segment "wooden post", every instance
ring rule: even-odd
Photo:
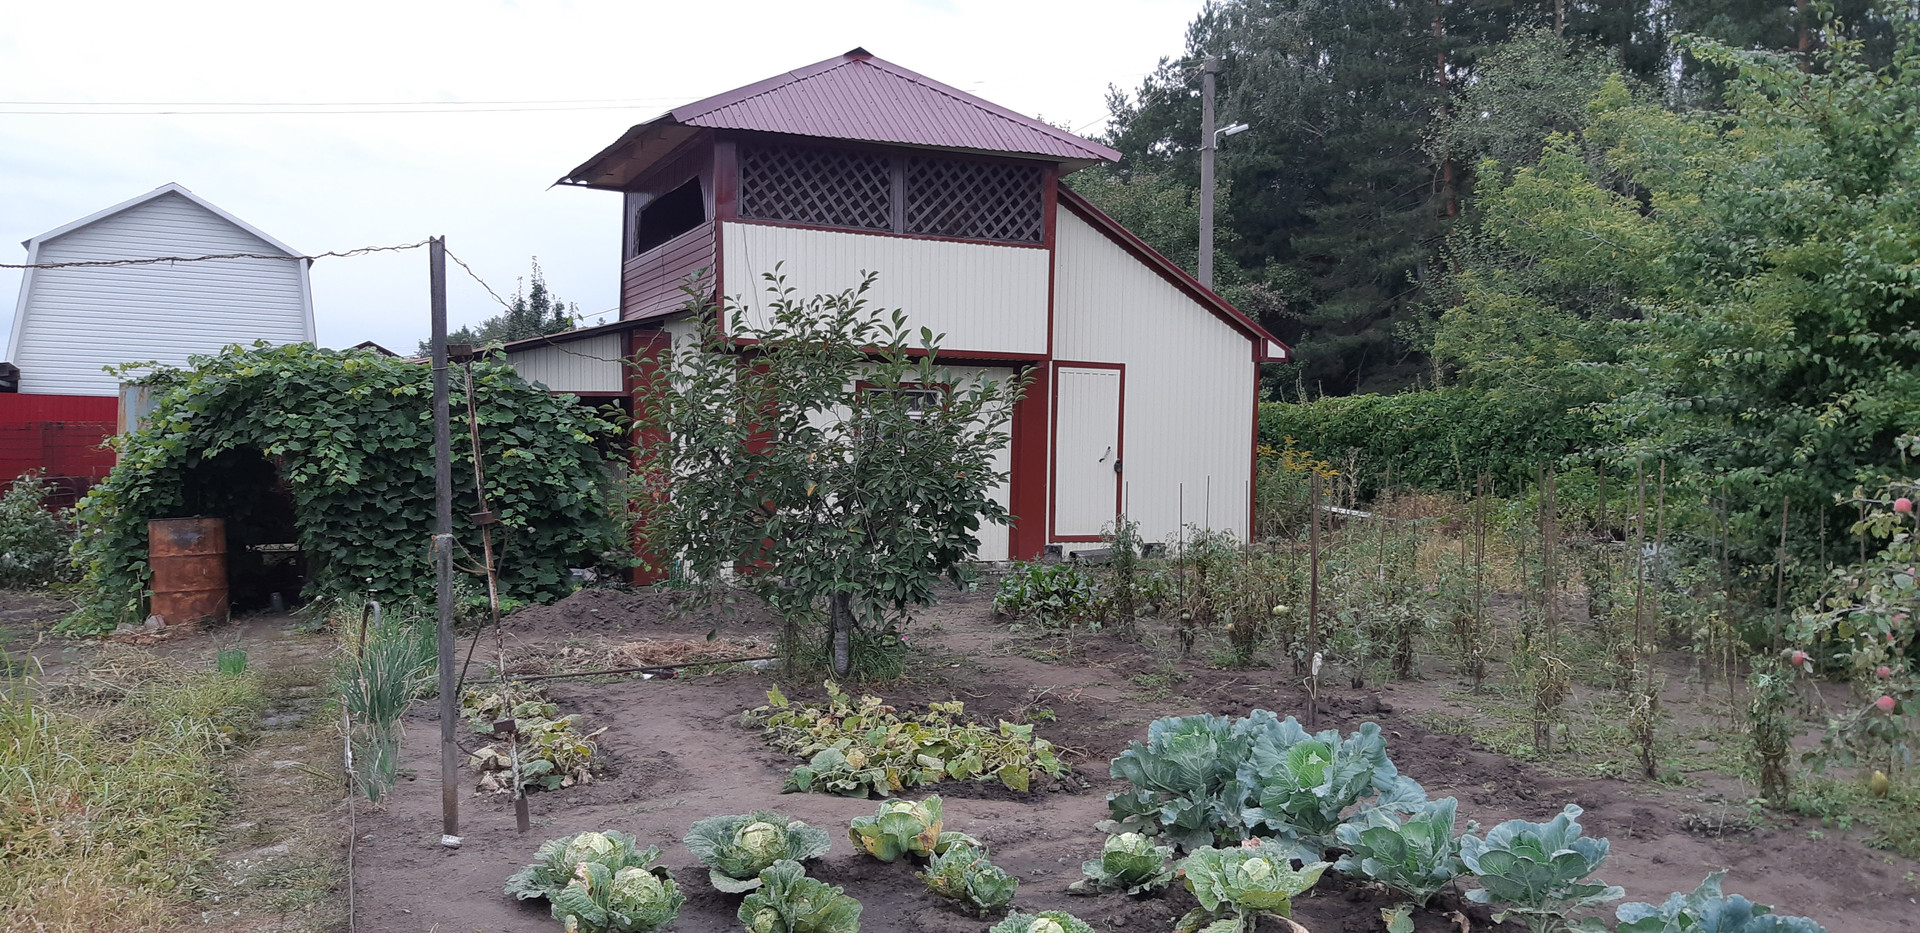
[[[1558,643],[1557,587],[1554,567],[1557,521],[1557,503],[1554,471],[1548,466],[1542,473],[1541,503],[1542,541],[1542,575],[1544,607],[1548,654],[1557,653]]]
[[[1310,732],[1317,729],[1318,667],[1315,662],[1320,650],[1319,617],[1320,514],[1321,510],[1322,484],[1318,470],[1310,473],[1309,606],[1307,660],[1311,685],[1307,710],[1308,728]]]
[[[1786,545],[1790,504],[1790,497],[1783,496],[1780,540],[1777,550],[1777,575],[1776,606],[1772,647],[1777,652],[1783,647],[1784,627],[1784,568],[1786,557]]]
[[[1664,547],[1664,513],[1667,465],[1663,458],[1659,467],[1656,512],[1655,553],[1660,560],[1654,565],[1657,574],[1660,566],[1666,557]],[[1660,630],[1662,615],[1662,603],[1659,590],[1656,586],[1655,596],[1650,605],[1652,617],[1649,624],[1649,632],[1657,634]]]
[[[443,846],[459,846],[459,754],[456,733],[458,703],[454,666],[452,567],[452,480],[447,335],[446,277],[444,236],[429,240],[435,503],[434,557],[437,595],[437,644],[443,824]]]

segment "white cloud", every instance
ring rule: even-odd
[[[504,294],[537,254],[555,292],[594,313],[617,304],[618,196],[606,192],[547,188],[553,181],[628,128],[668,108],[860,47],[1015,110],[1073,126],[1100,125],[1107,85],[1135,86],[1163,55],[1177,54],[1201,0],[1022,3],[1005,0],[808,3],[725,0],[696,4],[590,0],[567,2],[354,2],[280,4],[253,2],[18,4],[0,22],[0,98],[10,101],[304,102],[638,100],[631,108],[532,112],[383,115],[0,116],[0,240],[17,242],[172,180],[299,249],[312,252],[414,241],[436,233]],[[319,261],[313,279],[321,343],[341,347],[370,338],[397,350],[411,347],[426,331],[425,254],[418,252]],[[493,312],[489,298],[455,269],[450,294],[454,323],[475,321]],[[0,300],[17,295],[19,272],[0,269]],[[12,316],[0,312],[0,346]]]

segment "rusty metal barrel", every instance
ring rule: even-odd
[[[151,613],[160,616],[168,626],[206,620],[225,621],[229,615],[229,603],[224,520],[212,517],[153,520],[149,522],[149,562],[152,573]]]

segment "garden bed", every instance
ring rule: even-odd
[[[925,893],[912,868],[861,857],[844,839],[847,822],[873,811],[874,801],[778,791],[794,762],[739,725],[740,712],[763,704],[774,673],[739,670],[667,680],[558,680],[546,686],[563,713],[582,713],[587,728],[603,727],[604,771],[591,784],[532,796],[533,831],[519,835],[507,797],[462,796],[462,848],[439,847],[438,729],[427,704],[415,705],[402,752],[403,779],[379,812],[363,815],[355,869],[358,930],[558,930],[541,901],[518,903],[502,894],[503,882],[547,839],[584,830],[621,830],[660,847],[689,899],[671,930],[735,931],[737,897],[715,893],[680,840],[692,822],[708,815],[772,808],[831,831],[835,847],[810,872],[863,902],[863,930],[983,931],[988,925]],[[1059,643],[1009,634],[984,597],[964,596],[932,609],[917,630],[908,677],[877,692],[901,707],[959,698],[976,717],[1030,722],[1075,765],[1071,777],[1021,795],[994,783],[939,783],[948,828],[976,835],[991,847],[994,862],[1020,878],[1016,909],[1068,909],[1100,930],[1165,932],[1193,900],[1183,890],[1146,900],[1070,897],[1064,890],[1101,846],[1109,760],[1161,716],[1199,712],[1240,715],[1256,707],[1305,717],[1290,671],[1232,670],[1169,658],[1164,636],[1132,642],[1111,634],[1079,635],[1065,661]],[[1320,726],[1350,730],[1366,720],[1382,724],[1394,762],[1435,796],[1457,796],[1463,820],[1547,819],[1568,802],[1584,807],[1586,833],[1612,839],[1612,854],[1598,875],[1627,889],[1628,899],[1655,902],[1697,884],[1710,871],[1731,867],[1727,889],[1823,922],[1834,933],[1890,933],[1912,929],[1917,863],[1868,848],[1845,832],[1801,817],[1750,815],[1733,779],[1701,772],[1681,786],[1573,775],[1581,762],[1558,761],[1551,768],[1511,759],[1423,726],[1469,713],[1445,671],[1434,666],[1424,680],[1324,697]],[[673,615],[665,595],[586,591],[560,603],[509,618],[508,651],[584,640],[620,644],[639,638],[706,637],[716,618]],[[1295,905],[1296,919],[1314,933],[1381,930],[1379,909],[1394,903],[1331,875]],[[750,615],[721,623],[720,637],[771,637],[772,622]],[[1437,910],[1418,917],[1421,933],[1461,929]],[[795,698],[820,699],[818,684],[780,686]],[[1488,929],[1483,908],[1466,911],[1473,930]],[[1685,715],[1683,688],[1668,701],[1675,718]],[[461,727],[465,748],[485,744]]]

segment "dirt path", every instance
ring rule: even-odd
[[[436,724],[425,709],[411,716],[401,764],[410,774],[377,813],[362,818],[356,881],[360,931],[543,931],[557,928],[541,904],[518,904],[501,894],[501,884],[544,839],[588,829],[620,829],[660,847],[689,897],[675,931],[734,931],[736,900],[713,893],[679,840],[693,820],[769,806],[831,829],[837,845],[813,874],[845,887],[865,904],[864,930],[981,931],[987,925],[927,896],[907,868],[855,857],[841,829],[852,817],[873,811],[873,802],[777,792],[790,763],[737,724],[740,711],[762,704],[768,674],[734,672],[669,680],[557,681],[550,692],[563,711],[584,713],[590,727],[606,726],[607,771],[592,785],[532,796],[534,830],[520,835],[504,798],[463,796],[461,849],[441,849]],[[918,655],[907,680],[883,694],[901,705],[958,697],[981,717],[1029,718],[1040,734],[1078,755],[1074,780],[1048,792],[1017,796],[988,785],[940,785],[949,825],[985,839],[998,863],[1022,880],[1016,908],[1067,908],[1105,931],[1164,931],[1191,903],[1184,891],[1159,899],[1069,898],[1062,893],[1102,839],[1092,826],[1106,816],[1107,761],[1157,717],[1203,711],[1239,715],[1254,707],[1302,714],[1301,695],[1279,672],[1215,670],[1197,661],[1169,661],[1158,638],[1129,642],[1110,635],[1083,636],[1070,663],[1059,663],[1060,645],[1012,636],[991,620],[984,597],[970,595],[934,609],[914,638]],[[1436,796],[1458,795],[1463,816],[1486,825],[1509,818],[1546,819],[1568,802],[1585,806],[1588,833],[1612,839],[1612,855],[1601,874],[1636,899],[1656,902],[1720,868],[1733,868],[1728,888],[1819,920],[1835,933],[1903,933],[1919,928],[1913,862],[1892,857],[1808,820],[1774,816],[1751,822],[1731,820],[1710,786],[1670,787],[1646,781],[1575,776],[1508,758],[1421,725],[1453,701],[1441,680],[1373,692],[1350,692],[1327,703],[1322,722],[1349,729],[1368,719],[1383,724],[1395,762]],[[514,618],[509,646],[610,643],[639,636],[704,638],[714,624],[707,618],[675,619],[660,596],[588,593]],[[1298,920],[1316,933],[1378,931],[1380,902],[1331,878],[1296,907]],[[749,618],[721,626],[721,635],[769,634],[769,622]],[[1454,928],[1438,915],[1424,915],[1421,933]]]

